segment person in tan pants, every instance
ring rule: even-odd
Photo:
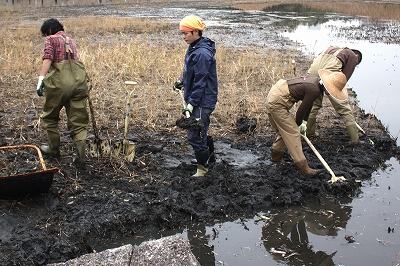
[[[282,79],[272,86],[268,94],[266,107],[268,116],[272,127],[276,133],[276,138],[272,146],[271,153],[271,161],[280,163],[283,162],[283,156],[285,148],[287,148],[295,164],[297,170],[303,175],[307,177],[313,177],[319,174],[321,171],[310,168],[302,149],[301,134],[305,134],[307,129],[307,120],[314,102],[325,91],[324,83],[329,93],[335,96],[341,100],[347,99],[347,91],[344,87],[346,83],[346,78],[342,73],[338,72],[334,73],[323,69],[322,74],[322,83],[319,78],[310,76],[304,77],[300,77],[286,80]],[[301,103],[297,110],[295,118],[290,112],[290,110],[299,100]]]
[[[321,69],[325,69],[334,72],[342,72],[346,77],[347,82],[352,75],[356,67],[362,61],[362,55],[360,51],[353,49],[330,46],[317,57],[313,62],[308,71],[308,75],[318,77],[318,71]],[[353,145],[364,143],[359,140],[358,129],[352,110],[348,101],[346,100],[340,101],[328,95],[328,97],[333,107],[340,116],[346,127],[347,132],[350,138],[350,143]],[[308,119],[307,136],[311,137],[318,135],[315,131],[316,127],[316,120],[318,111],[322,108],[323,94],[313,102],[314,104]]]

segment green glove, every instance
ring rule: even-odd
[[[189,112],[191,114],[193,110],[193,106],[189,103],[190,104],[187,104],[185,108],[182,109],[182,114],[184,114],[185,116],[186,112]]]
[[[299,130],[302,135],[305,135],[306,134],[307,126],[307,121],[305,120],[304,119],[302,123],[299,127]]]
[[[179,80],[177,81],[173,84],[173,90],[178,91],[182,90],[183,86],[183,83]]]
[[[38,96],[43,96],[43,86],[44,88],[43,79],[46,77],[44,76],[39,76],[38,81],[37,88],[37,92]]]

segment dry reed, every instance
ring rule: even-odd
[[[97,124],[103,137],[112,138],[123,135],[123,126],[127,92],[133,88],[124,85],[124,81],[133,80],[138,82],[132,102],[130,133],[136,129],[159,130],[180,130],[174,127],[176,119],[181,116],[182,102],[181,97],[172,90],[172,84],[181,74],[184,56],[187,46],[175,29],[176,25],[158,21],[115,17],[102,18],[106,23],[96,23],[98,18],[89,16],[62,20],[67,34],[77,41],[80,58],[85,64],[92,83],[91,97],[94,104]],[[214,113],[215,133],[230,132],[240,115],[260,118],[260,127],[265,126],[267,119],[263,114],[266,90],[278,79],[292,72],[292,54],[273,56],[274,51],[255,51],[239,50],[232,53],[232,49],[218,45],[216,57],[218,66],[219,84],[219,102]],[[37,122],[40,114],[43,98],[39,98],[35,91],[38,73],[40,69],[44,40],[39,31],[40,25],[24,22],[14,15],[14,22],[0,29],[0,67],[3,74],[0,79],[2,95],[1,107],[5,110],[18,110],[31,113],[32,121],[19,121],[18,113],[11,113],[9,119],[14,122],[13,128],[29,126],[39,131]],[[65,120],[65,114],[60,118]]]

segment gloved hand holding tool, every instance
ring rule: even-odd
[[[299,126],[299,130],[302,135],[305,135],[307,130],[307,121],[305,120],[303,120],[301,125]]]
[[[44,89],[43,79],[46,77],[44,76],[39,76],[38,81],[37,88],[37,92],[38,96],[43,96],[43,87]]]
[[[190,103],[185,106],[184,107],[182,110],[182,114],[185,115],[186,115],[187,118],[189,118],[191,113],[193,112],[193,105],[191,105]]]
[[[182,98],[183,104],[182,114],[186,116],[185,117],[179,118],[176,122],[176,126],[177,126],[183,129],[195,131],[199,131],[203,129],[204,128],[204,124],[202,120],[200,118],[196,118],[190,115],[193,111],[194,106],[191,103],[187,104],[184,99],[183,93],[183,84],[178,81],[174,83],[173,88],[175,91],[179,91],[180,94]],[[182,84],[181,88],[178,83],[178,82]],[[176,85],[178,85],[177,87],[180,89],[175,89]]]
[[[176,91],[181,91],[183,88],[183,83],[179,80],[177,81],[173,84],[173,90]]]

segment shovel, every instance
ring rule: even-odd
[[[187,110],[185,113],[185,117],[179,118],[176,122],[176,126],[186,130],[197,131],[201,131],[203,128],[204,130],[204,125],[203,121],[199,118],[191,117],[189,112]],[[179,92],[183,101],[183,108],[185,108],[187,104],[186,103],[184,99],[182,90],[179,90]]]
[[[89,143],[90,156],[94,157],[98,157],[105,154],[119,156],[121,154],[125,155],[126,159],[130,162],[132,162],[135,155],[135,143],[127,139],[127,134],[129,121],[130,109],[130,100],[134,90],[128,93],[127,101],[125,118],[124,139],[122,143],[109,140],[102,140],[100,139],[96,123],[94,116],[94,108],[90,97],[88,97],[89,107],[91,115],[92,120],[92,124],[95,136],[95,143]],[[138,83],[134,81],[125,81],[125,85],[135,85]]]
[[[135,150],[136,146],[134,142],[127,139],[127,135],[129,122],[130,111],[131,107],[130,103],[132,95],[134,91],[135,90],[131,90],[128,94],[127,98],[126,107],[125,117],[124,130],[124,138],[122,144],[123,145],[116,145],[115,154],[116,155],[121,154],[125,155],[126,158],[128,162],[132,162],[134,158],[135,154]],[[136,85],[137,83],[138,82],[132,81],[125,81],[126,86],[127,85]]]
[[[309,139],[307,137],[305,134],[301,134],[301,135],[305,140],[310,147],[321,162],[329,173],[331,174],[331,180],[330,180],[327,182],[334,183],[338,181],[346,181],[346,179],[342,176],[336,176],[332,170],[327,163],[316,149]]]
[[[90,156],[99,158],[102,154],[109,154],[111,151],[110,141],[108,140],[101,140],[100,138],[94,113],[95,113],[94,108],[90,95],[91,92],[93,87],[91,80],[89,78],[90,84],[89,93],[88,97],[88,101],[92,125],[95,137],[94,143],[89,143],[89,152]]]

